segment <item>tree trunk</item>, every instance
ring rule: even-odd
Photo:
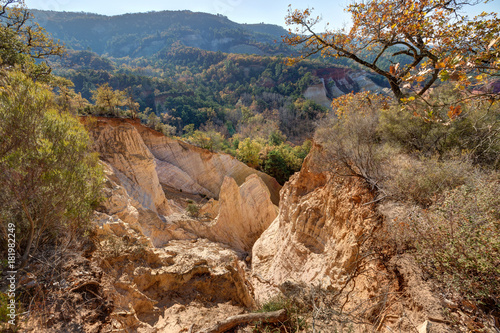
[[[21,201],[23,209],[30,223],[30,232],[27,244],[23,255],[21,259],[21,264],[20,262],[19,270],[25,267],[28,262],[29,258],[30,250],[33,242],[35,231],[35,224],[28,210],[24,201]]]
[[[285,308],[277,311],[264,313],[253,313],[238,315],[230,317],[223,321],[216,324],[210,328],[196,332],[199,333],[222,333],[227,331],[241,324],[248,324],[260,322],[263,323],[273,323],[284,322],[288,318]]]

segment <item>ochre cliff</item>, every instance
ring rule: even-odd
[[[410,332],[417,330],[421,332],[446,332],[443,308],[438,297],[432,292],[432,285],[422,279],[422,273],[410,256],[384,257],[379,235],[385,219],[378,211],[373,194],[360,178],[346,176],[336,163],[334,156],[329,155],[320,145],[315,144],[303,164],[301,171],[292,176],[282,189],[278,216],[256,242],[253,247],[251,280],[256,301],[263,303],[275,294],[283,294],[311,307],[316,329],[323,332],[346,331],[360,332],[373,331],[391,332],[395,331]],[[427,318],[433,318],[432,329],[430,323]]]
[[[226,176],[233,178],[239,187],[249,175],[255,174],[259,176],[269,189],[273,203],[277,205],[279,201],[279,192],[281,187],[275,179],[266,174],[249,167],[228,154],[214,153],[178,140],[172,139],[137,123],[131,122],[140,134],[145,144],[158,162],[157,167],[161,185],[173,187],[178,186],[180,178],[184,185],[183,192],[205,194],[211,197],[218,198],[222,184]],[[192,188],[186,184],[194,184]]]
[[[105,199],[95,214],[96,234],[99,244],[94,256],[108,279],[103,287],[104,293],[113,303],[112,321],[115,327],[126,328],[126,332],[178,332],[195,322],[205,326],[225,317],[256,306],[247,277],[249,253],[255,241],[277,216],[277,208],[271,200],[273,192],[276,200],[280,187],[274,179],[248,167],[228,155],[212,153],[166,137],[131,120],[106,118],[82,119],[94,140],[94,148],[100,155],[106,179],[104,190]],[[185,210],[187,201],[199,206],[208,200],[204,196],[213,197],[205,209],[211,214],[199,218],[188,216]],[[164,190],[178,191],[167,199]]]
[[[323,287],[334,286],[343,280],[360,253],[360,249],[364,237],[376,226],[378,219],[369,202],[373,200],[373,194],[356,178],[338,176],[327,161],[329,160],[320,147],[315,145],[304,163],[301,171],[293,176],[282,190],[279,215],[257,241],[253,247],[252,270],[255,276],[274,285],[279,285],[288,280],[312,284],[321,283]]]
[[[89,123],[90,132],[94,140],[94,148],[99,154],[101,160],[109,164],[118,179],[129,195],[143,207],[167,216],[172,212],[168,204],[158,178],[156,171],[156,163],[154,157],[144,143],[136,129],[125,122],[116,121],[113,127],[109,126],[105,126],[98,120],[94,120]]]
[[[378,212],[374,195],[359,178],[344,176],[331,155],[318,144],[314,144],[300,171],[291,177],[281,190],[275,180],[250,168],[227,155],[214,153],[165,137],[133,120],[100,118],[85,121],[94,139],[96,150],[100,153],[107,180],[104,193],[106,199],[96,213],[98,248],[94,255],[106,277],[103,289],[115,307],[111,314],[113,327],[130,332],[186,332],[195,322],[195,332],[229,316],[250,311],[277,294],[298,299],[313,311],[308,319],[319,332],[343,331],[345,327],[331,326],[338,323],[359,321],[351,331],[414,331],[417,324],[427,331],[426,317],[441,320],[439,324],[433,323],[431,332],[444,332],[441,306],[410,257],[382,258],[376,236],[384,222],[383,216]],[[197,207],[194,214],[186,209],[189,205]],[[276,205],[280,192],[279,211]]]

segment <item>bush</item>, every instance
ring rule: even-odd
[[[100,190],[103,180],[102,171],[96,154],[91,153],[91,142],[88,134],[78,120],[69,114],[54,109],[54,96],[44,85],[35,82],[23,74],[15,71],[7,75],[0,86],[0,219],[4,231],[10,222],[16,226],[17,253],[21,255],[20,268],[26,264],[30,254],[36,250],[43,240],[49,243],[54,242],[63,231],[85,229],[89,222],[93,209],[101,198]]]
[[[221,151],[226,148],[226,144],[225,139],[222,134],[214,130],[205,131],[195,130],[188,138],[187,136],[187,141],[194,145],[212,151]]]
[[[458,186],[468,183],[472,181],[471,175],[475,172],[474,168],[468,160],[464,159],[457,159],[440,161],[436,158],[422,158],[418,160],[410,157],[403,157],[397,158],[393,157],[390,164],[389,169],[385,173],[389,176],[384,179],[383,184],[384,189],[393,197],[400,200],[415,203],[421,206],[426,207],[430,205],[435,197],[446,190],[450,190]]]
[[[336,171],[341,175],[359,177],[365,181],[371,188],[380,190],[380,183],[384,176],[382,172],[382,165],[386,159],[380,148],[380,138],[377,130],[379,114],[379,110],[386,107],[387,101],[384,97],[367,92],[345,95],[332,102],[336,113],[318,128],[314,138],[327,149],[335,162],[335,166],[340,168]]]
[[[249,166],[253,168],[257,168],[260,164],[260,158],[259,154],[262,148],[262,146],[257,140],[253,140],[249,138],[245,138],[243,141],[239,141],[238,148],[236,151],[237,157],[241,162],[245,163]]]
[[[449,287],[464,294],[470,298],[481,299],[493,298],[496,302],[500,301],[500,231],[500,180],[479,179],[472,185],[463,185],[455,189],[448,191],[426,211],[422,211],[411,219],[411,226],[415,234],[414,242],[419,260],[430,274]]]
[[[197,205],[193,203],[189,203],[186,208],[186,211],[189,216],[193,217],[197,217],[199,216],[199,212],[200,208],[199,209],[198,205]]]
[[[383,139],[392,144],[401,147],[407,153],[422,155],[427,157],[436,156],[443,158],[457,157],[466,152],[474,163],[498,169],[500,165],[500,104],[483,101],[471,101],[454,104],[447,104],[451,101],[460,99],[457,93],[445,87],[435,90],[429,101],[438,105],[433,107],[418,101],[381,110],[379,131]]]
[[[281,328],[284,327],[286,332],[299,332],[306,329],[307,325],[305,319],[302,315],[305,309],[302,309],[293,299],[282,296],[275,296],[262,305],[260,309],[256,312],[271,312],[285,309],[288,316],[287,320],[279,324],[256,325],[257,332],[282,332]]]

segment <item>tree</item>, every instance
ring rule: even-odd
[[[39,82],[35,82],[25,74],[16,70],[0,73],[0,231],[6,240],[8,225],[15,225],[17,253],[21,256],[20,269],[28,262],[30,254],[34,252],[42,241],[53,242],[60,233],[70,229],[82,229],[87,225],[94,208],[100,197],[100,188],[103,178],[97,155],[91,153],[91,142],[88,134],[78,120],[68,113],[58,111],[55,107],[54,95],[46,86]],[[2,247],[6,246],[7,242],[2,241]]]
[[[317,54],[327,56],[348,58],[361,65],[386,78],[396,98],[400,100],[407,95],[405,89],[417,96],[423,96],[437,80],[455,80],[461,89],[469,88],[489,75],[497,75],[500,68],[499,48],[500,44],[500,22],[495,13],[479,15],[472,20],[460,13],[464,6],[480,4],[481,0],[371,0],[366,2],[355,2],[347,7],[347,11],[351,13],[353,23],[351,29],[333,30],[327,28],[321,33],[315,32],[315,27],[320,20],[311,16],[311,10],[289,10],[286,20],[287,25],[296,26],[283,41],[293,46],[302,46],[302,58]],[[399,55],[405,55],[409,61],[405,66],[396,60]],[[381,65],[382,58],[389,58],[393,64],[387,68]]]
[[[131,89],[129,89],[126,93],[126,99],[125,104],[128,108],[131,113],[132,120],[138,118],[139,109],[140,107],[139,103],[135,102],[132,95]]]
[[[245,138],[244,140],[239,142],[237,151],[236,152],[238,160],[239,160],[245,163],[250,167],[255,168],[259,166],[260,162],[260,158],[259,154],[263,146],[257,141],[249,138]]]
[[[92,91],[92,98],[95,102],[96,107],[106,110],[112,115],[117,116],[116,107],[123,106],[127,103],[127,97],[125,92],[118,90],[114,90],[107,83],[100,85],[97,89]]]
[[[29,71],[31,76],[38,79],[50,74],[51,70],[49,66],[44,62],[35,62],[35,60],[44,59],[52,55],[62,55],[64,52],[64,46],[50,38],[42,27],[37,23],[33,21],[33,15],[25,8],[24,1],[20,0],[0,0],[0,66],[11,66],[18,65],[22,67],[25,72]]]
[[[75,115],[87,108],[90,108],[90,103],[86,99],[81,96],[81,93],[77,93],[71,88],[74,84],[70,81],[65,79],[63,80],[68,81],[69,84],[58,85],[59,92],[55,98],[56,103],[60,106],[63,111],[69,112]]]

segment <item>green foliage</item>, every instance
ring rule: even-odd
[[[300,170],[302,160],[295,154],[296,152],[292,147],[286,144],[282,144],[278,146],[273,146],[268,149],[270,149],[264,157],[262,164],[262,170],[276,179],[280,184],[284,184],[290,177],[294,173]],[[298,154],[302,153],[299,149]]]
[[[35,61],[54,55],[62,55],[64,51],[64,47],[60,44],[52,39],[40,25],[32,20],[33,18],[32,14],[26,9],[23,1],[15,0],[1,1],[2,11],[0,14],[0,67],[19,66],[25,73],[29,73],[32,78],[49,81],[51,80],[50,69],[45,62]]]
[[[448,287],[460,292],[470,298],[482,300],[491,299],[498,301],[500,297],[500,232],[500,182],[496,179],[488,179],[480,178],[472,185],[463,185],[449,191],[426,211],[412,218],[412,227],[415,232],[414,240],[419,258],[428,272],[437,278]]]
[[[258,167],[260,164],[260,153],[262,146],[258,141],[246,138],[242,141],[240,141],[236,153],[239,160],[254,168]]]
[[[302,162],[306,157],[309,153],[312,147],[312,141],[310,140],[305,140],[301,146],[297,146],[293,148],[293,154]]]
[[[92,91],[92,98],[95,102],[96,114],[109,114],[114,116],[118,116],[119,112],[117,108],[126,105],[126,97],[125,92],[118,90],[113,90],[106,82],[105,84],[98,86],[96,90]]]
[[[160,52],[160,56],[168,62],[175,62],[186,64],[199,61],[198,54],[185,52],[179,60],[171,56],[166,48],[175,45],[181,39],[185,44],[205,50],[212,50],[226,52],[242,44],[248,46],[244,50],[259,53],[275,54],[286,50],[285,46],[274,43],[275,39],[280,39],[282,34],[286,34],[286,30],[278,26],[269,26],[265,29],[256,29],[254,25],[245,25],[232,22],[223,16],[204,13],[196,13],[188,11],[168,11],[128,14],[110,17],[95,14],[85,13],[53,12],[33,10],[37,19],[56,24],[47,24],[47,29],[56,38],[67,38],[65,41],[69,48],[76,50],[84,50],[88,47],[99,54],[108,54],[115,57],[148,57]],[[96,30],[88,29],[88,25],[99,26],[107,26],[102,30]],[[194,36],[197,38],[191,39],[185,36]],[[210,65],[212,61],[207,61],[206,66]]]
[[[231,126],[227,131],[240,134],[249,127],[248,121],[257,115],[263,115],[272,122],[292,141],[302,140],[310,135],[314,129],[316,120],[321,118],[326,112],[325,108],[311,101],[305,100],[301,96],[310,81],[318,79],[310,74],[316,69],[325,67],[324,63],[309,61],[300,66],[290,67],[285,66],[281,57],[263,57],[212,52],[183,46],[178,43],[163,51],[158,57],[134,59],[130,58],[110,59],[112,68],[92,67],[93,59],[101,59],[98,55],[89,51],[71,52],[69,58],[58,61],[60,66],[71,66],[72,69],[59,69],[58,73],[73,81],[76,93],[80,93],[82,98],[91,99],[93,91],[107,83],[114,91],[127,89],[137,102],[142,113],[149,107],[156,114],[162,117],[161,121],[171,126],[175,126],[179,133],[185,125],[193,124],[193,130],[202,128],[209,120],[218,125],[230,122]],[[103,110],[110,109],[103,102]],[[269,134],[265,132],[263,138],[267,139]],[[73,61],[83,61],[74,65]]]
[[[380,120],[380,127],[381,135],[391,144],[400,146],[407,153],[415,153],[429,157],[435,155],[448,158],[467,153],[474,162],[494,168],[500,167],[500,106],[499,102],[480,101],[476,100],[450,105],[450,101],[458,99],[460,94],[445,86],[435,90],[433,95],[428,99],[435,104],[439,102],[444,105],[431,107],[419,101],[410,102],[404,105],[396,106],[386,110],[382,110]]]
[[[287,320],[276,325],[267,324],[257,325],[254,328],[254,332],[281,332],[284,327],[286,332],[301,332],[307,328],[307,324],[303,315],[304,309],[302,309],[300,305],[296,303],[293,299],[281,296],[277,296],[270,299],[265,303],[255,312],[271,312],[285,309],[288,317]]]
[[[9,223],[15,223],[18,245],[17,251],[22,255],[22,265],[26,262],[33,246],[35,251],[42,239],[49,242],[55,241],[60,233],[69,230],[85,229],[95,206],[100,198],[100,188],[102,181],[102,172],[96,155],[91,153],[90,138],[80,122],[69,114],[57,111],[54,107],[54,95],[43,84],[35,82],[22,73],[15,71],[3,74],[0,90],[0,165],[0,215],[3,229]]]
[[[185,139],[189,142],[199,147],[212,151],[223,151],[226,147],[225,140],[223,136],[218,132],[214,130],[204,131],[196,130]]]
[[[286,136],[279,130],[274,130],[269,136],[268,142],[272,145],[277,146],[285,142],[286,140]]]
[[[186,211],[189,216],[194,217],[198,217],[199,215],[199,211],[200,209],[198,205],[193,203],[189,203],[186,208]]]

